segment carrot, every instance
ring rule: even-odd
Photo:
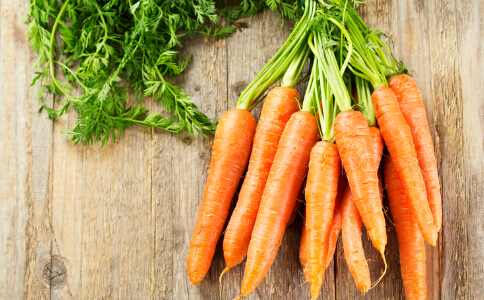
[[[389,200],[390,208],[394,223],[399,245],[400,259],[401,270],[406,297],[408,299],[426,299],[426,278],[425,249],[424,240],[420,231],[408,200],[405,194],[405,191],[391,158],[386,158],[384,166],[385,180],[387,193]]]
[[[330,229],[334,213],[335,199],[337,195],[338,185],[338,179],[340,171],[340,163],[338,150],[335,144],[327,141],[320,141],[312,148],[310,159],[306,190],[306,220],[307,242],[307,271],[311,288],[311,298],[316,299],[320,293],[320,289],[324,279],[324,271],[326,264]]]
[[[342,224],[341,201],[346,188],[347,183],[346,176],[340,173],[338,181],[338,188],[337,195],[335,199],[334,213],[330,229],[328,245],[328,252],[326,260],[325,269],[329,266],[333,258],[337,243],[338,235],[341,230]],[[308,277],[308,273],[306,272],[307,260],[307,243],[306,236],[307,238],[306,223],[306,212],[304,212],[304,218],[302,229],[302,233],[300,242],[299,257],[300,262],[304,269],[306,280],[309,281]]]
[[[352,198],[353,198],[350,188],[348,186],[343,197],[342,206],[342,220],[343,218],[342,232],[344,251],[347,264],[352,275],[359,290],[366,293],[371,287],[370,275],[363,248],[361,237],[362,220],[357,208]],[[383,151],[383,140],[378,128],[370,126],[372,148],[375,165],[379,166]],[[379,191],[380,189],[381,183],[379,179]],[[380,195],[380,206],[381,204],[381,197]]]
[[[389,88],[384,86],[375,90],[371,96],[374,108],[381,132],[400,179],[401,179],[407,197],[419,227],[425,240],[432,245],[436,245],[437,235],[437,231],[427,199],[426,189],[422,174],[419,166],[416,151],[413,142],[411,132],[400,110],[394,92]]]
[[[334,130],[337,144],[342,162],[346,172],[349,185],[353,195],[353,200],[356,205],[375,248],[379,251],[384,259],[384,251],[387,240],[385,226],[385,221],[380,200],[377,171],[372,151],[370,131],[365,117],[361,112],[351,111],[339,113],[334,122]]]
[[[299,110],[298,100],[300,97],[297,91],[291,88],[283,87],[276,87],[269,92],[264,103],[263,108],[259,122],[257,126],[248,168],[238,199],[237,204],[226,229],[223,244],[224,255],[226,267],[221,276],[231,268],[241,262],[245,258],[250,241],[253,227],[255,223],[264,188],[284,129],[292,114]]]
[[[363,292],[367,292],[371,286],[371,282],[370,275],[361,240],[362,219],[355,204],[352,199],[352,195],[350,187],[348,185],[347,187],[342,200],[342,232],[344,252],[346,261],[351,274],[352,274],[358,289]]]
[[[299,259],[300,262],[303,268],[304,273],[305,275],[306,281],[309,281],[309,275],[307,271],[307,261],[308,263],[307,254],[307,239],[306,222],[307,218],[306,217],[306,211],[304,211],[303,218],[303,222],[301,238],[300,242]]]
[[[264,277],[274,260],[283,237],[287,223],[290,217],[301,185],[307,172],[311,149],[317,141],[318,129],[314,115],[303,110],[292,115],[284,130],[264,191],[249,247],[241,294],[237,299],[244,297],[254,290]]]
[[[335,205],[333,219],[332,224],[330,229],[330,233],[328,245],[328,255],[326,260],[326,264],[325,268],[327,268],[331,262],[333,258],[335,251],[337,243],[338,235],[341,230],[342,226],[342,217],[341,204],[343,195],[347,184],[347,180],[345,175],[340,174],[338,182],[338,189],[337,196],[335,200]]]
[[[223,229],[228,213],[231,201],[248,162],[256,126],[256,121],[250,112],[240,109],[232,109],[224,113],[219,122],[215,135],[209,174],[197,220],[190,243],[190,247],[187,262],[188,275],[193,284],[197,285],[204,277],[210,266],[217,242]]]
[[[417,86],[415,80],[407,75],[404,74],[391,77],[388,81],[390,87],[394,92],[403,116],[411,131],[417,154],[418,161],[423,177],[425,183],[428,201],[433,215],[433,219],[437,230],[439,232],[442,224],[442,206],[441,201],[440,186],[432,140],[421,93]]]

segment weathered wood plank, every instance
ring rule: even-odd
[[[0,299],[46,299],[50,297],[49,287],[43,277],[43,271],[49,269],[51,248],[50,237],[50,210],[52,150],[52,122],[43,114],[36,114],[39,105],[36,99],[37,87],[29,88],[34,72],[34,55],[24,34],[26,26],[19,22],[21,15],[28,7],[27,0],[20,3],[3,0],[0,4],[0,87],[1,92],[0,103],[2,110],[0,117],[0,129],[3,135],[0,145],[0,218],[3,225],[0,234],[0,263],[2,267],[0,273]],[[51,97],[45,101],[52,104]]]
[[[11,299],[48,299],[50,292],[42,276],[42,272],[50,260],[50,199],[52,150],[52,122],[36,112],[39,106],[35,97],[38,87],[28,89],[34,70],[33,66],[34,58],[28,42],[24,36],[25,26],[19,23],[21,13],[28,7],[24,1],[20,6],[16,3],[2,1],[0,5],[0,73],[0,87],[2,94],[0,105],[4,110],[0,117],[0,127],[3,134],[3,140],[0,144],[0,204],[0,218],[5,225],[1,231],[2,251],[0,251],[0,264],[2,268],[0,279],[0,298]],[[46,103],[52,103],[51,97]]]
[[[468,259],[467,271],[468,291],[468,299],[484,299],[484,293],[483,279],[484,269],[484,205],[482,201],[484,197],[484,102],[482,96],[484,92],[482,77],[484,70],[484,56],[482,50],[484,46],[484,24],[482,18],[484,11],[484,2],[476,0],[472,0],[457,4],[458,43],[457,49],[459,56],[457,61],[460,66],[460,81],[462,85],[462,89],[463,123],[463,149],[465,184],[465,197],[467,204],[467,235]],[[455,197],[455,202],[462,206],[461,198]]]
[[[83,180],[85,147],[73,145],[70,141],[58,133],[62,130],[71,130],[75,124],[75,114],[69,113],[54,123],[53,148],[54,161],[52,175],[53,179],[52,208],[52,247],[53,263],[58,265],[59,269],[65,268],[66,275],[63,280],[51,285],[52,294],[51,299],[80,299],[82,288],[82,263],[83,255],[82,251],[83,211],[83,202],[85,193]]]
[[[153,140],[153,193],[152,197],[153,205],[154,227],[156,232],[153,289],[154,299],[210,299],[219,295],[218,286],[218,270],[214,267],[220,265],[220,251],[213,261],[213,266],[206,278],[199,286],[193,286],[188,277],[186,269],[186,260],[193,228],[196,221],[210,162],[212,138],[193,138],[186,133],[172,134],[154,129]],[[184,40],[185,47],[181,49],[180,57],[186,57],[191,53],[193,58],[188,67],[174,82],[178,85],[185,86],[183,91],[189,93],[194,101],[204,113],[210,117],[220,118],[221,114],[229,108],[227,101],[227,73],[226,40],[198,35]],[[152,109],[162,110],[157,103]]]
[[[137,298],[146,299],[150,297],[151,291],[150,286],[152,269],[153,245],[154,232],[152,232],[151,205],[151,130],[147,128],[137,128],[126,131],[121,143],[106,145],[103,149],[98,149],[99,145],[85,147],[83,180],[84,194],[82,206],[82,269],[75,272],[82,272],[82,298],[86,299],[101,298]]]
[[[456,17],[457,9],[463,3],[452,1],[430,1],[428,5],[429,9],[428,19],[430,50],[429,56],[435,102],[436,122],[439,137],[436,141],[436,149],[439,156],[439,169],[442,180],[443,221],[441,247],[441,258],[442,270],[441,277],[441,299],[466,299],[469,294],[467,269],[469,263],[468,234],[468,200],[466,196],[466,180],[464,155],[463,124],[462,73],[468,72],[461,69],[458,63],[458,56],[459,42],[462,38],[462,24]],[[444,19],[440,16],[449,16]]]

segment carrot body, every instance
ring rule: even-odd
[[[416,222],[414,215],[405,194],[403,186],[391,159],[387,158],[385,162],[384,168],[386,188],[390,206],[391,213],[394,221],[399,246],[401,270],[406,297],[408,299],[426,299],[426,278],[425,249],[424,240]]]
[[[432,245],[436,245],[437,235],[437,230],[434,224],[433,217],[427,199],[426,189],[421,170],[418,163],[416,151],[413,142],[411,132],[399,108],[395,95],[391,89],[384,86],[375,90],[372,95],[372,99],[376,115],[380,128],[383,137],[400,179],[404,187],[405,192],[419,227],[425,240]]]
[[[346,172],[349,185],[353,195],[353,200],[356,205],[375,248],[383,255],[387,240],[385,226],[385,221],[380,200],[378,184],[377,168],[375,164],[371,143],[371,134],[365,117],[360,112],[354,111],[348,111],[338,114],[334,123],[334,132],[341,159]]]
[[[284,131],[266,184],[249,246],[240,299],[253,291],[262,280],[272,264],[282,241],[283,236],[301,185],[307,173],[311,149],[317,141],[318,131],[315,117],[307,112],[301,111],[292,115]]]
[[[334,212],[335,200],[338,188],[338,179],[340,171],[340,163],[338,149],[334,143],[324,141],[320,141],[312,148],[309,165],[306,190],[306,216],[307,246],[307,271],[311,288],[311,295],[312,299],[316,299],[320,293],[320,289],[324,279],[324,271],[327,257],[329,236],[331,226]]]
[[[209,174],[197,220],[190,243],[190,247],[187,262],[188,275],[193,284],[197,284],[201,282],[209,268],[215,251],[216,245],[224,226],[228,213],[231,201],[248,162],[256,126],[256,121],[249,111],[238,109],[232,109],[224,113],[219,122],[215,135]]]
[[[264,188],[284,129],[292,114],[299,110],[298,100],[299,96],[298,92],[292,88],[280,87],[276,87],[270,91],[265,100],[260,119],[256,129],[254,140],[247,173],[240,191],[236,207],[231,217],[225,232],[223,244],[224,256],[227,267],[224,272],[241,262],[245,258],[250,241],[253,227],[255,223]]]
[[[307,218],[306,217],[306,211],[304,211],[303,220],[302,232],[300,242],[299,259],[301,264],[303,268],[303,271],[305,275],[306,281],[309,281],[309,274],[307,271],[307,264],[308,260],[307,255],[307,239],[306,222]]]
[[[421,93],[417,86],[415,80],[407,75],[404,74],[391,77],[388,81],[390,87],[394,92],[401,111],[411,131],[420,167],[426,187],[427,197],[433,216],[434,223],[438,232],[442,224],[442,206],[441,201],[440,186],[432,140]]]
[[[371,280],[367,262],[365,256],[361,238],[362,219],[358,210],[354,202],[350,188],[348,186],[343,197],[342,208],[342,216],[343,220],[342,231],[344,251],[347,264],[351,273],[353,276],[358,289],[363,292],[367,292],[371,286]],[[384,143],[381,135],[379,129],[375,127],[370,127],[371,141],[374,161],[376,166],[379,166],[382,156]],[[379,190],[382,185],[379,179]],[[382,199],[380,195],[380,201]]]
[[[347,184],[347,180],[345,175],[340,174],[338,184],[338,192],[335,201],[334,213],[333,218],[332,224],[330,230],[330,234],[328,244],[328,254],[325,268],[327,268],[331,262],[333,258],[335,251],[337,243],[338,235],[341,230],[342,226],[342,217],[341,204],[344,192]]]
[[[328,252],[326,260],[325,269],[329,266],[334,255],[337,243],[338,235],[341,230],[342,226],[342,217],[341,206],[342,198],[348,183],[347,182],[346,176],[340,173],[338,181],[338,190],[337,195],[335,199],[335,204],[333,217],[331,225],[330,230],[328,245]],[[300,241],[299,258],[300,262],[304,269],[306,280],[309,281],[308,273],[306,272],[307,262],[307,245],[306,216],[306,212],[304,212],[301,240]]]
[[[342,204],[342,232],[344,252],[346,261],[351,274],[352,274],[358,289],[363,292],[368,291],[371,286],[371,282],[370,275],[362,244],[361,237],[362,219],[355,204],[352,199],[352,195],[349,185],[344,194]]]

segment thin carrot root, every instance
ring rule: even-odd
[[[231,268],[232,267],[227,266],[223,271],[220,276],[219,279],[220,286],[222,283],[222,278],[224,274],[228,272]]]
[[[381,255],[383,259],[385,267],[384,271],[380,277],[376,282],[371,285],[370,289],[371,289],[378,285],[386,273],[386,272],[388,268],[388,267],[385,256],[383,252],[381,252]]]
[[[241,295],[237,296],[239,297],[232,299],[235,300],[239,300],[243,298],[243,296]]]

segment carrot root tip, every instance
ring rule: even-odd
[[[384,251],[382,251],[381,254],[382,257],[384,262],[385,268],[382,274],[378,280],[374,283],[371,285],[370,289],[371,289],[378,285],[386,273],[388,267],[384,253]]]
[[[222,278],[224,274],[228,272],[231,268],[232,267],[227,266],[222,272],[219,278],[219,282],[221,286],[222,284]]]

